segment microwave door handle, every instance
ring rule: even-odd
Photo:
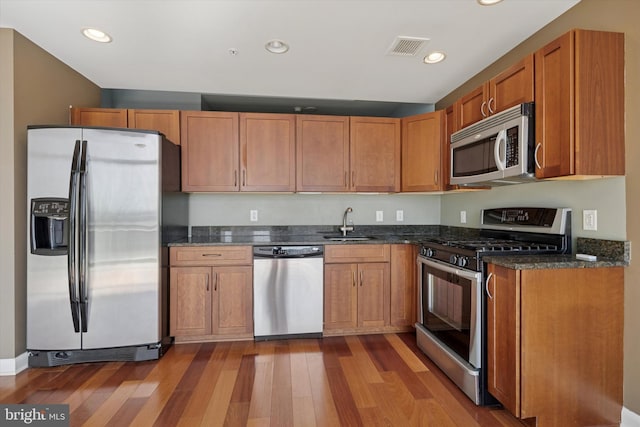
[[[503,129],[498,132],[495,143],[494,148],[494,156],[495,162],[499,171],[504,171],[506,167],[506,130]]]

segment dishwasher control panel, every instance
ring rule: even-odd
[[[319,245],[312,246],[254,246],[254,257],[263,258],[299,258],[323,256],[323,246]]]

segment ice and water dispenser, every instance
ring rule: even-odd
[[[31,236],[30,241],[32,254],[43,255],[66,255],[68,252],[69,220],[69,200],[62,198],[36,198],[31,200]]]

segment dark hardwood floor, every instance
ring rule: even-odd
[[[219,426],[435,426],[440,427],[507,426],[522,427],[521,423],[502,408],[477,407],[416,347],[414,333],[255,342],[251,341],[173,345],[159,361],[134,363],[122,362],[84,364],[52,368],[29,369],[13,377],[0,377],[0,403],[68,403],[72,426]]]

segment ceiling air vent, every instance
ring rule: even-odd
[[[402,36],[398,36],[394,41],[390,47],[387,52],[388,55],[401,56],[413,56],[417,55],[430,39],[425,38]]]

